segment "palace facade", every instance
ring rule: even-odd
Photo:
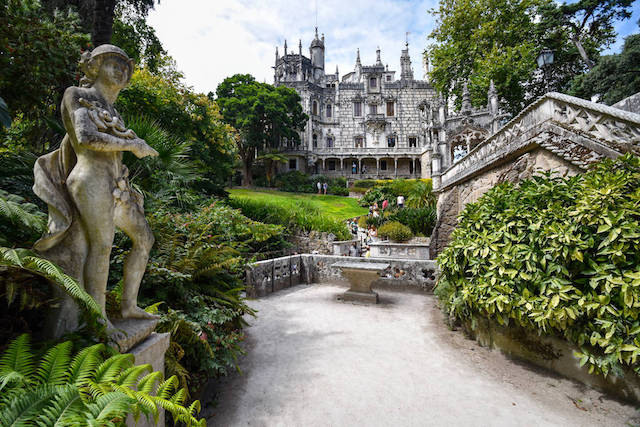
[[[497,95],[492,85],[488,95],[487,108],[472,109],[466,85],[462,101],[462,109],[458,114],[450,115],[445,102],[427,80],[415,80],[407,43],[400,56],[401,71],[399,76],[382,63],[380,48],[376,52],[376,62],[372,65],[362,65],[358,49],[354,69],[340,78],[338,67],[331,75],[325,71],[325,38],[318,36],[317,28],[309,49],[309,57],[303,55],[301,40],[297,52],[289,52],[285,41],[283,55],[279,54],[277,46],[274,70],[274,84],[294,88],[300,95],[303,108],[310,118],[301,136],[302,143],[281,148],[289,160],[287,164],[280,167],[280,172],[295,170],[329,176],[343,176],[350,180],[366,178],[429,178],[433,171],[442,170],[467,153],[477,144],[498,128],[500,115]]]

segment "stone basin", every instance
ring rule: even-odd
[[[340,268],[344,277],[349,281],[350,289],[342,295],[342,301],[352,301],[378,304],[378,294],[371,290],[372,283],[377,280],[382,272],[390,268],[390,264],[386,263],[368,263],[346,262],[333,263],[333,267]]]

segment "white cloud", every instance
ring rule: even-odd
[[[156,30],[158,36],[185,76],[186,83],[201,92],[214,91],[222,79],[237,73],[250,73],[260,81],[273,82],[273,67],[276,45],[282,55],[285,38],[290,51],[298,52],[298,40],[302,39],[303,55],[309,56],[308,48],[314,34],[315,19],[315,5],[314,1],[298,2],[281,0],[261,1],[237,0],[163,0],[150,14],[148,21]],[[360,51],[363,65],[374,64],[377,45],[381,48],[381,61],[399,73],[400,50],[404,47],[405,32],[409,31],[410,54],[416,79],[422,77],[422,52],[427,44],[427,36],[435,23],[427,10],[436,6],[437,0],[408,1],[404,0],[353,0],[349,2],[338,0],[324,0],[318,3],[318,31],[325,34],[325,71],[332,74],[338,65],[341,76],[353,70],[357,47]]]

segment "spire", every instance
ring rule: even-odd
[[[276,66],[279,59],[279,55],[278,48],[276,45],[275,55],[276,61]]]
[[[356,67],[362,66],[361,65],[361,64],[359,48],[357,50]]]
[[[302,46],[301,39],[299,39],[299,55],[302,56]]]
[[[287,54],[287,42],[285,38],[284,45],[284,56],[288,55]]]
[[[338,65],[336,65],[336,73],[335,71],[336,76],[339,75]]]
[[[401,52],[400,65],[401,63],[401,80],[413,80],[413,72],[411,66],[411,61],[408,49],[408,40],[405,44],[405,48]]]
[[[376,65],[381,66],[382,64],[380,54],[380,48],[378,45],[376,52]]]
[[[487,96],[488,100],[488,104],[487,106],[491,114],[495,116],[499,114],[499,103],[498,94],[493,80],[491,80],[490,85]]]
[[[463,87],[462,99],[461,112],[463,114],[470,114],[472,109],[472,108],[468,86],[468,81],[465,80]]]

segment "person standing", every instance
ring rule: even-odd
[[[389,205],[388,201],[389,200],[385,199],[382,204],[382,210],[385,210]]]
[[[318,194],[321,194],[322,185],[320,181],[319,182],[318,180],[317,185]]]
[[[327,193],[328,186],[327,182],[324,182],[322,186],[323,187],[324,195],[328,194]]]
[[[400,195],[397,198],[397,204],[399,208],[403,208],[404,206],[405,200],[404,196]]]

